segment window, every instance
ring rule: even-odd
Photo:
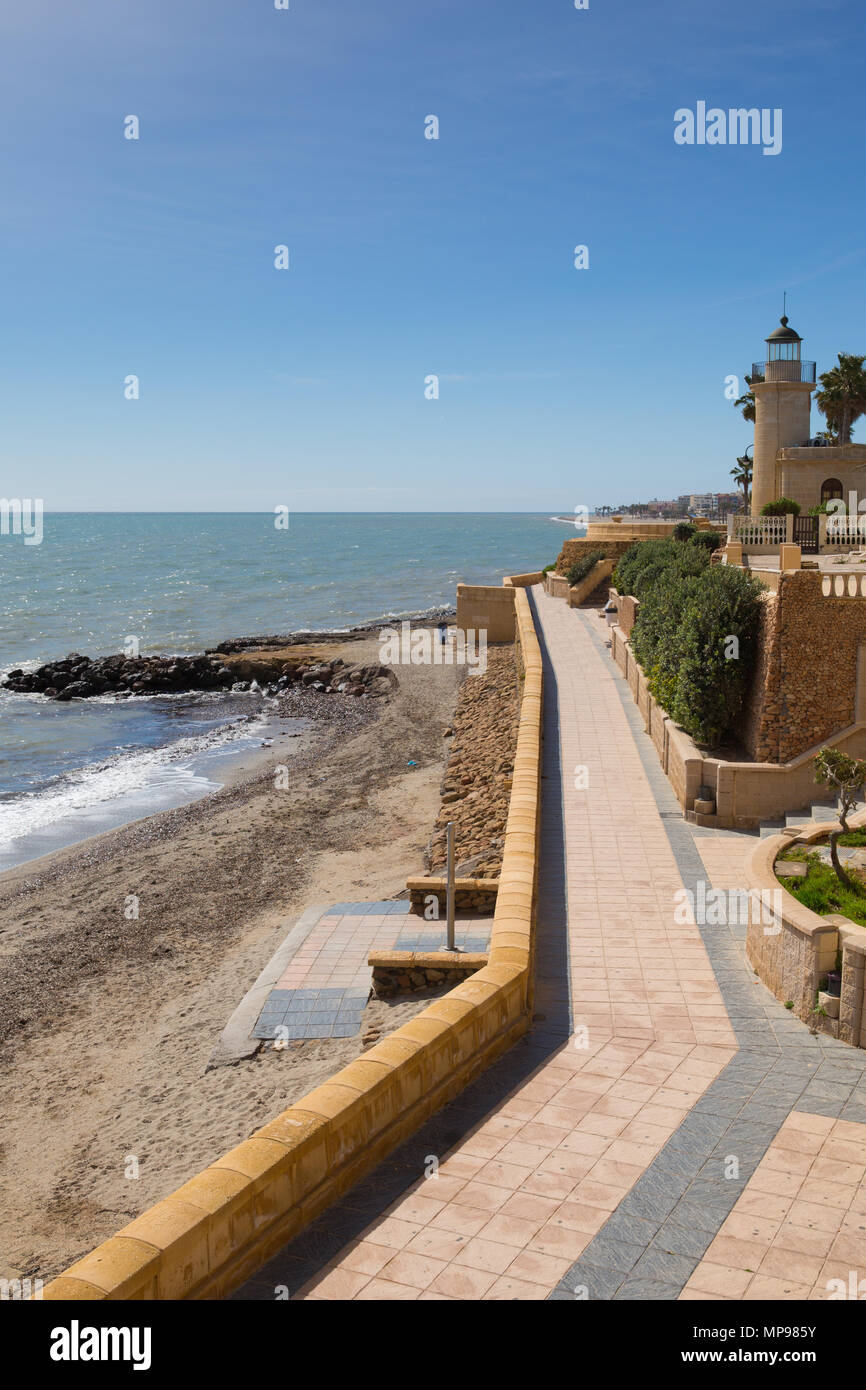
[[[821,504],[834,499],[840,499],[844,496],[841,482],[833,477],[824,481],[821,488]]]

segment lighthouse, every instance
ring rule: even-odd
[[[779,495],[777,484],[777,454],[782,448],[808,446],[810,434],[810,405],[815,383],[815,363],[801,360],[801,337],[789,324],[788,318],[783,314],[779,326],[765,340],[767,347],[766,361],[752,364],[752,389],[755,399],[755,424],[753,457],[752,516],[759,516],[763,506]]]

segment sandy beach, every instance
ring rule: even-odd
[[[315,903],[394,896],[417,871],[439,810],[439,791],[449,745],[445,737],[464,670],[447,666],[398,668],[399,688],[387,699],[355,701],[346,696],[319,696],[314,727],[291,756],[278,743],[251,756],[221,791],[199,802],[147,818],[0,876],[0,1025],[5,1063],[0,1088],[0,1276],[11,1271],[47,1280],[364,1049],[361,1037],[297,1044],[280,1053],[268,1049],[246,1063],[205,1071],[217,1038],[235,1007],[304,908]],[[364,1024],[385,1034],[425,1005],[423,996],[368,1005]],[[345,643],[347,661],[377,660],[378,646],[372,638]],[[275,787],[274,766],[289,766],[288,789]],[[129,894],[139,897],[139,920],[123,917]],[[284,713],[307,713],[290,693]]]

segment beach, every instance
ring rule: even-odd
[[[291,744],[251,750],[219,792],[147,818],[0,874],[0,1028],[6,1060],[0,1088],[4,1124],[0,1152],[0,1272],[48,1279],[364,1050],[363,1036],[265,1050],[246,1063],[206,1070],[221,1029],[299,915],[310,904],[395,896],[405,888],[406,876],[423,871],[423,855],[437,816],[450,724],[464,668],[400,666],[398,689],[383,699],[358,700],[331,694],[301,708],[290,692],[285,711],[289,718],[319,713]],[[373,1001],[364,1024],[386,1034],[426,1004],[423,995],[392,1003]],[[332,646],[351,663],[378,660],[379,646],[373,637]],[[276,786],[275,767],[289,768],[286,788]],[[138,899],[138,919],[124,916],[132,897]]]

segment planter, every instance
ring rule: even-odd
[[[818,1007],[823,1009],[827,1017],[833,1019],[838,1019],[840,1007],[840,999],[838,995],[834,995],[826,991],[818,991]]]

